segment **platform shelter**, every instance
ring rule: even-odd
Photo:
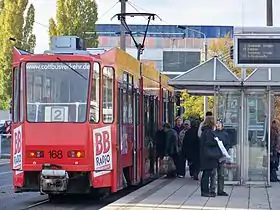
[[[228,184],[261,184],[270,185],[269,156],[270,151],[266,149],[270,146],[269,145],[270,127],[272,119],[274,115],[274,96],[280,94],[280,78],[279,69],[275,68],[257,68],[247,77],[240,78],[234,75],[219,58],[214,57],[209,60],[170,80],[169,84],[173,86],[177,89],[186,90],[190,95],[214,96],[214,105],[213,112],[215,118],[223,118],[225,127],[230,136],[231,145],[230,154],[232,157],[231,163],[226,170],[226,179]],[[246,75],[246,70],[243,69],[242,75]]]

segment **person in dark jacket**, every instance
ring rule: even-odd
[[[190,121],[188,120],[187,119],[184,123],[184,128],[179,134],[179,145],[178,164],[179,170],[178,168],[179,173],[178,178],[183,178],[185,177],[186,165],[186,153],[185,155],[183,151],[183,147],[184,137],[185,137],[187,132],[191,129]]]
[[[163,128],[163,127],[164,122],[160,127],[155,134],[154,142],[156,151],[156,159],[157,163],[156,166],[157,172],[159,168],[157,167],[162,167],[159,164],[162,159],[163,159],[165,152],[165,132]]]
[[[186,159],[187,159],[189,167],[189,171],[190,175],[194,180],[198,180],[198,175],[200,171],[200,166],[199,168],[200,162],[200,152],[199,139],[197,135],[199,124],[200,122],[197,123],[194,119],[192,122],[191,120],[191,126],[187,133],[186,133],[184,137],[183,144],[182,152]]]
[[[168,177],[176,177],[176,175],[179,175],[178,170],[178,150],[179,152],[178,145],[178,136],[175,130],[171,128],[171,126],[167,123],[162,127],[164,127],[165,135],[165,156],[168,156],[172,158],[176,167],[176,171],[172,172],[173,173],[168,174]]]
[[[227,196],[229,195],[225,192],[224,191],[224,170],[226,162],[226,160],[223,156],[219,161],[217,170],[215,169],[214,169],[211,177],[210,186],[210,192],[213,194],[215,194],[216,186],[216,173],[217,175],[217,181],[218,185],[217,194],[219,196]],[[223,123],[222,119],[218,119],[216,125],[216,131],[215,129],[214,135],[220,139],[223,143],[223,144],[227,151],[228,151],[230,146],[230,142],[228,133],[224,130]]]
[[[163,126],[161,126],[157,131],[155,135],[155,139],[156,153],[157,158],[163,159],[162,158],[164,157],[165,149],[165,132]]]
[[[279,141],[278,143],[279,136],[279,132],[276,121],[274,120],[273,120],[271,125],[270,138],[270,176],[270,181],[273,182],[279,182],[280,180],[278,179],[277,172],[279,165],[279,154],[278,156],[279,150]]]
[[[221,157],[223,157],[223,155],[219,147],[217,141],[213,138],[215,138],[214,131],[215,125],[214,118],[211,116],[206,117],[206,118],[202,127],[202,133],[200,139],[200,166],[203,173],[202,175],[201,184],[201,196],[206,197],[215,197],[215,194],[211,193],[209,187],[210,178],[212,174],[213,170],[218,168],[218,162]]]

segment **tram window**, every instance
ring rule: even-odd
[[[33,95],[34,91],[33,82],[34,82],[33,80],[33,76],[31,75],[27,75],[27,79],[28,83],[27,88],[27,94],[28,98],[30,98],[33,102],[34,98],[34,93]]]
[[[128,85],[128,93],[127,91],[128,95],[128,123],[133,123],[133,76],[129,75],[128,78],[129,78]]]
[[[27,111],[26,115],[29,122],[79,122],[77,123],[85,122],[87,118],[87,106],[90,69],[90,63],[88,62],[28,62],[26,65],[26,88],[27,96],[26,94]]]
[[[45,89],[46,93],[45,94],[46,96],[47,97],[51,97],[51,79],[49,78],[47,78],[45,82],[46,91]]]
[[[13,93],[13,122],[17,123],[19,120],[19,100],[20,86],[19,88],[20,80],[19,69],[16,67],[15,66],[13,73],[14,71],[13,86],[14,86]]]
[[[20,109],[19,107],[20,111],[20,122],[23,122],[24,120],[24,105],[23,107],[24,102],[23,95],[24,95],[23,88],[23,83],[24,79],[23,74],[24,76],[22,68],[20,68],[19,76],[20,78],[20,105],[19,103]]]
[[[149,134],[150,130],[149,128],[151,127],[149,121],[150,123],[150,112],[149,97],[145,95],[144,98],[144,145],[147,149],[149,142],[149,136],[150,136]]]
[[[159,117],[159,102],[157,97],[155,100],[155,130],[156,128],[155,133],[157,129],[158,129]]]
[[[168,111],[168,121],[171,125],[174,121],[174,110],[175,106],[174,108],[174,102],[170,101],[168,103],[168,108],[169,106]]]
[[[137,120],[136,118],[137,122],[137,125],[141,124],[140,123],[140,106],[141,108],[140,101],[140,96],[137,92],[136,95],[136,116]],[[136,93],[136,90],[135,91]]]
[[[114,104],[114,69],[111,67],[104,67],[103,70],[103,77],[102,75],[103,81],[103,122],[106,123],[113,123],[114,119]]]
[[[35,76],[35,101],[40,101],[42,98],[42,85],[43,87],[42,82],[42,77],[40,76]]]
[[[129,94],[130,94],[129,87],[129,77],[128,73],[124,72],[123,75],[123,93],[122,97],[123,103],[123,123],[126,124],[131,122],[130,110],[131,108],[131,98]]]
[[[122,96],[123,104],[123,123],[128,123],[128,104],[127,93],[127,89],[125,88],[124,87]]]
[[[90,104],[89,121],[92,123],[97,123],[99,122],[100,102],[100,70],[101,68],[99,63],[95,62],[94,64],[92,77],[91,96]]]

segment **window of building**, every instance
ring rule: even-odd
[[[90,97],[91,98],[90,102],[90,106],[89,121],[92,123],[97,123],[99,122],[100,98],[100,64],[96,62],[94,64],[92,76],[91,94]]]
[[[114,105],[113,107],[114,101],[114,69],[111,67],[104,67],[103,69],[103,73],[102,77],[103,81],[103,122],[106,123],[113,123],[114,119],[114,115],[113,111]]]

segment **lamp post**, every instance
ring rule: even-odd
[[[178,28],[185,31],[192,31],[196,33],[201,34],[203,36],[204,48],[204,62],[208,61],[207,60],[208,51],[207,38],[206,34],[200,31],[194,29],[188,28],[184,26],[178,25],[177,28]],[[204,115],[206,115],[206,113],[208,110],[208,100],[207,96],[204,96]]]
[[[204,61],[207,61],[208,47],[207,42],[207,38],[206,34],[200,31],[194,29],[188,28],[184,26],[178,25],[177,28],[178,28],[185,31],[192,31],[196,33],[201,34],[203,36],[204,50]]]

